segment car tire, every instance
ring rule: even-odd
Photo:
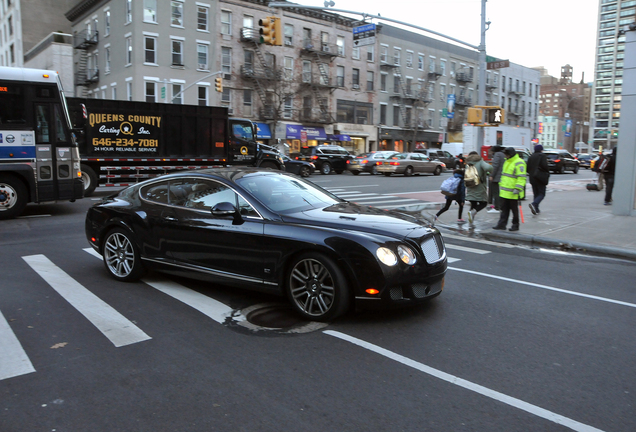
[[[404,175],[405,177],[409,177],[413,175],[413,168],[411,166],[407,166],[405,170]]]
[[[558,169],[558,173],[560,174],[564,174],[565,172],[565,166],[563,163]]]
[[[262,163],[258,166],[261,168],[270,168],[274,170],[278,170],[279,169],[277,165],[275,163],[268,161]]]
[[[360,174],[360,171],[356,170],[351,171],[352,174],[357,176],[358,175]]]
[[[83,182],[84,186],[84,197],[88,197],[92,195],[98,185],[98,179],[96,174],[94,170],[89,166],[81,163],[81,178]]]
[[[441,175],[442,169],[440,166],[437,166],[434,171],[433,173],[436,177],[437,176]]]
[[[300,176],[303,177],[308,177],[311,175],[311,171],[309,167],[305,166],[302,166],[299,171]]]
[[[455,169],[461,169],[461,164],[460,162],[456,162],[455,167]]]
[[[109,273],[117,280],[127,282],[135,281],[141,278],[145,272],[138,249],[130,232],[121,228],[115,228],[106,235],[102,253],[105,266]]]
[[[322,175],[327,175],[331,174],[332,170],[331,164],[327,162],[326,162],[324,163],[323,163],[320,169]]]
[[[579,170],[579,166],[576,166],[575,164],[573,171],[574,174],[577,174]]]
[[[0,220],[15,218],[21,214],[25,209],[29,199],[27,195],[27,188],[23,182],[18,178],[12,175],[2,174],[4,175],[0,175]]]
[[[293,307],[300,315],[309,320],[316,321],[330,321],[345,313],[348,309],[351,301],[350,290],[345,276],[332,259],[322,254],[315,252],[310,252],[302,255],[292,263],[287,274],[286,289]]]
[[[371,173],[371,175],[376,175],[378,174],[377,167],[375,164],[372,168]]]

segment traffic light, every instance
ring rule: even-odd
[[[497,124],[504,123],[504,111],[502,108],[498,107],[490,107],[486,108],[486,115],[487,123],[492,124]]]
[[[282,29],[280,18],[270,16],[259,20],[259,26],[261,27],[259,31],[260,35],[260,42],[270,45],[283,46]]]
[[[223,90],[223,81],[222,77],[216,77],[215,80],[215,90],[218,92],[222,92]]]
[[[477,124],[482,123],[482,109],[478,108],[468,108],[467,117],[467,122],[470,124]]]

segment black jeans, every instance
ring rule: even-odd
[[[440,209],[436,215],[438,217],[449,209],[453,201],[457,202],[459,207],[458,212],[458,219],[461,219],[463,211],[464,201],[457,201],[456,199],[452,198],[448,198],[447,197],[446,202],[444,207]]]
[[[614,174],[612,174],[604,173],[605,187],[606,187],[605,202],[608,203],[612,201],[612,195],[614,183]]]
[[[500,198],[501,202],[501,211],[500,218],[497,225],[501,227],[506,227],[510,213],[511,211],[513,216],[512,221],[512,225],[519,225],[519,215],[518,200],[512,199]]]

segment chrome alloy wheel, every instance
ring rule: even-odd
[[[119,278],[126,278],[130,276],[133,271],[135,263],[135,251],[133,245],[127,236],[120,232],[113,232],[107,239],[104,248],[104,259],[109,270],[113,275]]]
[[[336,293],[335,282],[331,274],[324,264],[315,259],[307,258],[298,262],[293,268],[290,275],[290,290],[292,298],[295,304],[306,314],[313,317],[321,317],[328,313],[334,304]]]

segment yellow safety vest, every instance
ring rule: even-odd
[[[520,199],[524,198],[524,191],[526,183],[526,164],[517,154],[512,157],[505,160],[503,167],[501,180],[499,184],[500,194],[501,197],[507,199]]]

